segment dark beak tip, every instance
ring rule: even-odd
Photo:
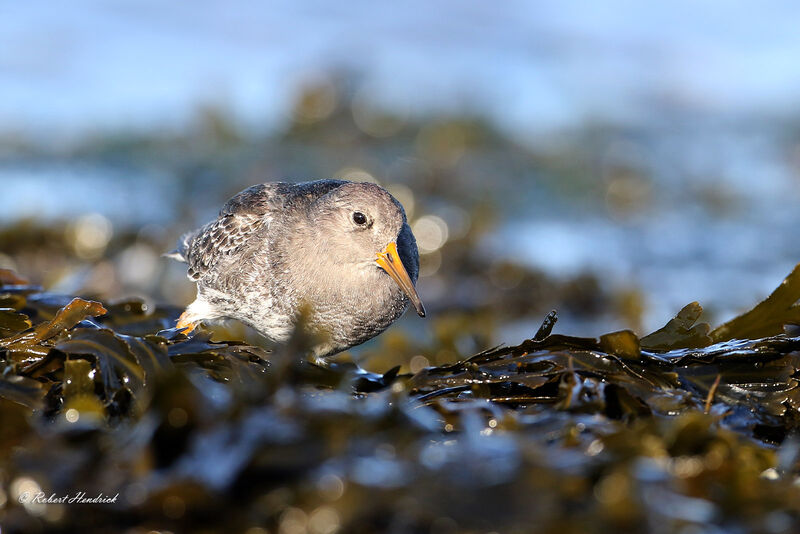
[[[420,305],[420,307],[416,310],[419,316],[419,317],[423,318],[426,317],[426,311],[422,305]]]

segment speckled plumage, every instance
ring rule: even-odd
[[[376,254],[395,241],[397,254],[412,284],[417,281],[419,260],[416,243],[401,205],[387,192],[376,184],[329,180],[300,183],[267,183],[253,186],[236,195],[224,205],[217,219],[182,237],[174,257],[188,263],[188,277],[197,283],[198,295],[182,317],[183,324],[231,317],[249,325],[270,339],[280,342],[288,340],[301,307],[309,307],[308,328],[323,334],[328,340],[312,350],[318,358],[330,355],[366,341],[384,330],[406,310],[409,300],[400,285],[376,263]],[[354,223],[354,212],[363,213],[369,220],[364,224]],[[424,313],[415,291],[411,287],[418,313]]]

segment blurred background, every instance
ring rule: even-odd
[[[397,327],[355,351],[379,368],[392,353],[412,368],[450,361],[500,342],[516,343],[532,335],[549,309],[560,311],[557,332],[589,337],[625,327],[642,334],[661,326],[688,301],[701,301],[711,322],[725,321],[765,297],[799,260],[800,181],[800,4],[786,1],[752,7],[720,0],[649,5],[634,1],[533,3],[513,0],[503,4],[408,1],[401,6],[360,0],[344,3],[278,1],[265,4],[237,1],[176,2],[87,0],[78,4],[0,3],[0,268],[10,268],[55,292],[94,296],[110,301],[139,297],[152,304],[183,306],[195,297],[184,266],[161,257],[181,234],[211,219],[227,198],[255,182],[336,178],[382,183],[404,204],[423,255],[419,291],[430,313],[424,321],[409,313]]]

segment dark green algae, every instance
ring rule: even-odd
[[[800,339],[785,332],[800,320],[800,265],[769,298],[747,313],[715,329],[698,321],[702,307],[690,303],[661,329],[641,338],[626,330],[590,339],[553,334],[557,314],[551,312],[536,335],[516,346],[494,348],[450,364],[402,376],[396,368],[378,375],[341,362],[322,368],[303,359],[306,342],[301,335],[273,352],[238,341],[216,341],[204,330],[187,337],[171,328],[180,309],[148,307],[138,300],[108,304],[46,293],[10,272],[0,271],[0,524],[3,532],[146,532],[152,530],[179,532],[557,532],[797,532],[800,528],[798,385]],[[21,487],[57,496],[76,494],[117,496],[111,503],[33,505],[20,503]]]

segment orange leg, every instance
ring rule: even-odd
[[[176,328],[180,329],[182,334],[188,334],[192,332],[195,328],[196,324],[189,319],[189,315],[187,311],[185,311],[180,316],[176,325]]]

